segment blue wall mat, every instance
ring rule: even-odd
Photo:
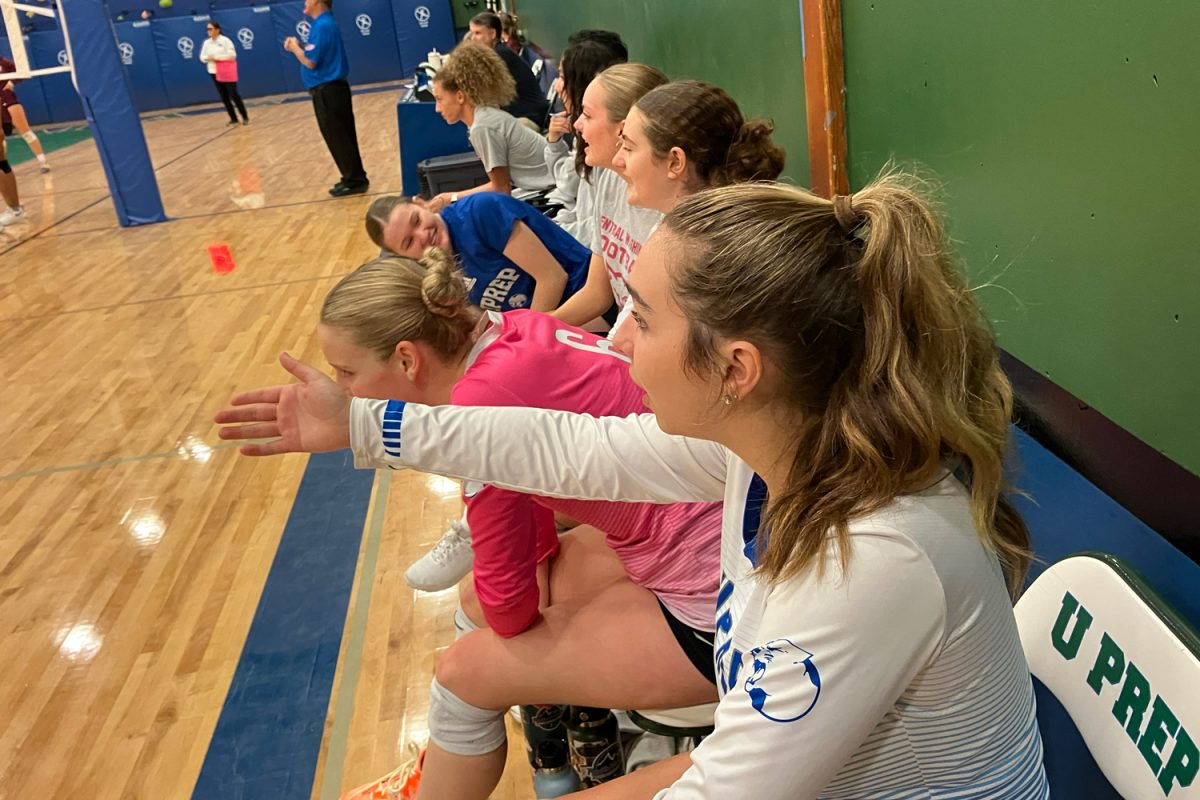
[[[206,34],[207,14],[193,17],[158,18],[152,21],[151,27],[154,37],[164,88],[169,106],[181,106],[202,103],[219,102],[219,95],[210,78],[205,64],[199,60],[200,51]]]
[[[294,55],[282,49],[282,43],[288,36],[298,36],[303,39],[307,36],[309,20],[303,15],[303,2],[284,2],[280,3],[272,3],[270,15],[275,32],[274,47],[283,72],[286,90],[290,92],[298,92],[306,90],[300,76],[300,65]]]
[[[271,10],[268,5],[211,11],[211,16],[222,26],[223,34],[233,41],[238,53],[238,90],[243,97],[258,97],[287,91],[282,62],[279,56],[280,45],[271,18]]]
[[[51,121],[49,109],[40,78],[31,78],[17,85],[16,92],[29,120],[32,125],[42,125]],[[10,42],[6,39],[0,39],[0,54],[6,57],[11,57],[11,51]]]
[[[444,53],[448,53],[456,43],[452,13],[448,0],[392,0],[392,8],[402,72],[405,76],[414,74],[418,64],[426,59],[427,52],[435,48]]]
[[[1019,459],[1016,483],[1029,497],[1016,499],[1016,505],[1030,529],[1036,556],[1049,565],[1073,553],[1086,550],[1097,550],[1114,554],[1140,572],[1154,588],[1194,626],[1200,627],[1200,566],[1135,517],[1022,431],[1016,430]],[[1044,569],[1044,564],[1033,564],[1030,581]]]
[[[113,23],[118,41],[121,58],[137,110],[143,112],[168,107],[168,101],[162,80],[154,36],[149,21]]]
[[[448,125],[436,111],[434,102],[405,103],[397,103],[397,116],[401,163],[402,190],[405,195],[416,196],[420,189],[416,166],[419,161],[433,157],[463,153],[471,151],[465,124]]]
[[[400,79],[404,75],[401,69],[391,8],[388,0],[337,0],[332,10],[345,42],[350,65],[349,82],[354,85]]]
[[[56,123],[82,120],[84,115],[77,91],[68,73],[60,73],[36,78],[41,84],[49,112],[50,121]],[[57,66],[66,58],[64,41],[60,30],[33,32],[27,37],[27,48],[31,64],[34,68],[45,68]]]
[[[104,0],[60,0],[61,7],[72,26],[72,49],[79,92],[102,164],[119,224],[125,226],[146,224],[165,221],[166,217],[141,125],[133,105],[130,87],[125,76]]]

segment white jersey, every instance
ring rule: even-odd
[[[409,466],[522,491],[578,498],[662,502],[723,500],[722,583],[717,602],[716,669],[721,697],[714,732],[691,755],[692,767],[655,800],[846,798],[884,797],[965,799],[1049,798],[1030,677],[998,563],[979,543],[971,520],[966,489],[950,474],[923,492],[902,497],[880,511],[850,523],[851,556],[843,571],[832,547],[823,560],[825,569],[771,586],[753,574],[765,486],[745,463],[717,444],[663,434],[652,415],[600,418],[529,408],[396,407],[380,433],[378,401],[352,401],[351,442],[359,467]],[[511,430],[539,430],[544,435],[513,440]]]

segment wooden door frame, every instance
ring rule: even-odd
[[[811,186],[814,192],[825,197],[849,193],[846,132],[844,58],[840,0],[801,0],[806,110]]]

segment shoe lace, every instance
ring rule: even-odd
[[[466,527],[459,521],[452,521],[448,529],[430,551],[430,558],[437,563],[442,564],[446,563],[451,557],[465,546],[470,547],[466,532]]]
[[[405,800],[414,797],[420,779],[422,755],[419,747],[413,742],[409,742],[407,746],[410,755],[402,764],[379,780],[372,793],[373,800]]]

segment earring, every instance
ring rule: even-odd
[[[738,398],[736,394],[726,394],[723,398],[724,404],[727,406],[732,406],[733,403],[737,401]]]

